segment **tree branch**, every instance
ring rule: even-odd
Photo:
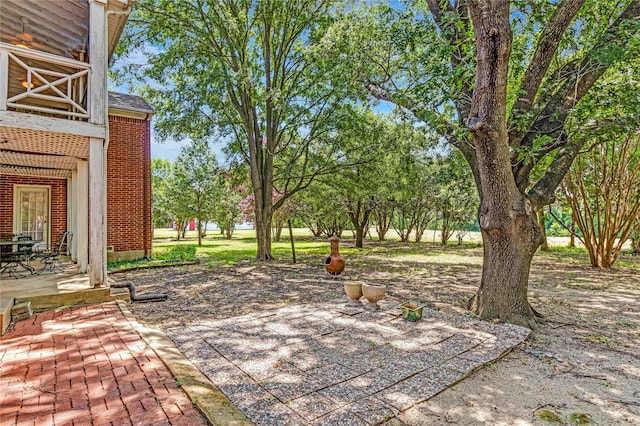
[[[522,95],[518,97],[513,106],[509,120],[508,128],[513,129],[509,134],[509,146],[518,147],[526,132],[526,127],[516,121],[524,120],[527,113],[531,111],[536,94],[540,86],[566,30],[585,0],[563,0],[557,7],[550,20],[545,26],[535,52],[523,77],[517,93]]]
[[[622,40],[622,46],[626,46],[629,38],[621,38],[623,23],[628,20],[635,21],[640,17],[640,0],[633,0],[628,6],[600,38],[600,42],[589,52],[585,56],[576,70],[561,86],[552,97],[524,136],[520,145],[531,147],[537,136],[543,134],[551,137],[549,144],[555,144],[557,140],[562,140],[566,138],[564,125],[570,112],[605,72],[610,67],[611,63],[604,63],[597,60],[597,53],[602,49],[609,47],[614,40]],[[558,151],[547,171],[529,192],[535,206],[540,207],[551,202],[553,198],[553,193],[568,170],[584,143],[578,140],[574,140],[561,147]],[[513,168],[513,173],[519,189],[523,192],[529,184],[530,165],[518,162]],[[635,51],[631,54],[636,58],[640,53]],[[542,147],[542,151],[549,147]],[[549,148],[548,152],[555,151]]]

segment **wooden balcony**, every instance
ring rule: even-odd
[[[0,111],[8,111],[27,112],[51,117],[64,118],[72,120],[89,121],[91,112],[88,107],[88,84],[91,65],[87,63],[35,50],[28,49],[0,42]]]

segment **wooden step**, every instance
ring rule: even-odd
[[[27,301],[26,302],[18,303],[14,305],[11,311],[11,321],[16,322],[31,318],[33,312],[31,302]]]

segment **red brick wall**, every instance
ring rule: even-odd
[[[138,119],[114,116],[109,116],[109,126],[110,140],[107,159],[107,244],[114,247],[115,251],[145,250],[150,251],[151,247],[151,204],[150,183],[151,179],[150,142],[150,121]]]
[[[11,175],[0,175],[0,234],[9,234],[13,233],[13,216],[14,184],[27,185],[35,185],[50,186],[51,207],[50,207],[51,215],[49,219],[50,227],[50,233],[49,237],[52,241],[58,233],[63,232],[67,230],[67,179],[62,179],[46,178]]]

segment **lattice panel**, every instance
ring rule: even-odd
[[[30,130],[0,126],[0,150],[4,150],[25,152],[37,154],[47,154],[62,155],[84,159],[87,159],[88,155],[89,138],[71,134],[50,132],[37,130]]]
[[[35,176],[57,178],[70,178],[72,174],[71,170],[55,170],[34,168],[30,167],[8,166],[0,166],[0,175],[5,174],[15,175],[30,176]]]
[[[73,157],[63,156],[42,155],[28,154],[9,152],[4,152],[0,150],[0,165],[6,165],[30,167],[58,169],[71,170],[76,169],[77,159]]]

